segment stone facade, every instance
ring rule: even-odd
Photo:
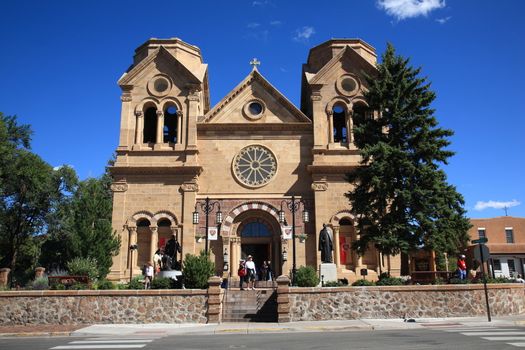
[[[429,318],[486,316],[483,285],[429,285],[427,286],[392,286],[370,287],[326,288],[288,288],[289,321],[338,320],[369,318]],[[524,288],[522,284],[488,285],[491,314],[497,316],[519,315],[525,312]]]
[[[121,251],[114,259],[109,279],[122,280],[131,274],[140,274],[140,268],[172,234],[176,234],[182,245],[183,253],[197,254],[205,248],[206,217],[202,205],[206,197],[216,204],[210,212],[208,227],[216,226],[215,215],[219,210],[224,218],[217,240],[209,241],[210,253],[219,274],[229,275],[224,265],[236,267],[239,260],[250,253],[259,266],[263,260],[269,260],[276,275],[289,274],[295,257],[296,266],[319,266],[318,235],[324,223],[334,229],[334,256],[339,278],[356,279],[356,272],[365,267],[372,279],[380,269],[386,270],[385,259],[372,249],[363,258],[350,251],[351,243],[358,238],[348,201],[343,195],[351,189],[344,176],[358,165],[359,156],[352,137],[352,115],[356,113],[370,114],[363,97],[366,86],[363,73],[374,74],[376,58],[375,49],[360,39],[332,39],[312,49],[303,68],[300,109],[295,106],[263,77],[255,59],[250,73],[214,107],[210,106],[208,74],[200,49],[176,38],[162,40],[150,39],[136,50],[132,66],[118,81],[122,91],[121,128],[116,162],[111,169],[114,180],[113,227],[122,239]],[[295,220],[296,234],[307,235],[307,240],[294,242],[282,236],[283,227],[290,227]],[[399,274],[399,257],[391,257],[390,264],[393,275]],[[302,214],[305,209],[310,213],[309,223],[303,223]],[[193,225],[193,211],[200,213],[199,224]],[[285,223],[278,220],[281,209],[285,214]],[[129,252],[129,247],[136,244],[139,250]],[[296,209],[296,216],[292,218],[292,208]]]
[[[207,323],[207,290],[155,290],[137,291],[132,290],[126,291],[24,291],[0,292],[0,325],[56,324],[79,324],[150,323]]]

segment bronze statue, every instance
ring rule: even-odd
[[[177,253],[181,253],[181,247],[177,239],[176,234],[173,234],[170,240],[166,244],[163,259],[164,270],[169,270],[176,269],[176,270],[180,268],[179,264],[177,260]]]
[[[319,239],[319,243],[318,250],[321,251],[321,263],[332,263],[333,237],[332,230],[325,224],[323,224],[323,228],[320,232]]]

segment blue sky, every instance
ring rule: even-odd
[[[33,150],[54,166],[68,164],[73,166],[81,178],[100,175],[118,143],[120,108],[120,90],[116,82],[131,63],[134,49],[151,37],[163,38],[178,37],[201,48],[205,61],[208,65],[212,105],[216,103],[243,79],[250,71],[249,59],[256,57],[261,61],[260,72],[295,104],[299,106],[301,66],[306,60],[309,49],[331,38],[361,38],[375,47],[379,56],[384,50],[387,42],[391,42],[400,54],[411,58],[412,65],[423,67],[422,74],[428,77],[437,96],[434,106],[440,125],[455,131],[450,148],[457,153],[445,168],[451,182],[464,195],[469,217],[488,217],[505,215],[502,206],[509,206],[508,215],[525,217],[525,187],[523,183],[525,168],[525,115],[522,104],[525,100],[525,48],[522,41],[525,36],[525,0],[494,1],[462,0],[279,1],[275,0],[215,1],[26,1],[21,0],[0,2],[0,112],[18,115],[21,122],[31,124],[34,131]]]

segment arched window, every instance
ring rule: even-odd
[[[259,221],[255,221],[247,224],[243,227],[241,234],[242,237],[266,237],[271,236],[271,233],[267,226],[263,223]]]
[[[144,126],[143,139],[143,143],[155,143],[156,141],[157,118],[156,109],[155,107],[149,107],[146,111],[144,117]]]
[[[352,226],[352,224],[351,220],[347,218],[344,218],[340,220],[339,223],[340,226]]]
[[[140,219],[137,223],[137,227],[149,227],[150,225],[150,221],[148,219],[142,218],[144,219]]]
[[[177,110],[175,106],[170,106],[165,109],[164,114],[163,138],[163,143],[176,143],[178,142],[177,138],[178,134],[178,119]]]
[[[160,220],[159,220],[157,224],[158,227],[170,227],[171,225],[171,221],[168,219],[164,218]]]
[[[335,105],[332,110],[333,114],[332,113],[333,123],[333,142],[348,143],[348,135],[347,120],[345,110],[343,106],[339,105]]]

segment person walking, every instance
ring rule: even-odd
[[[465,280],[467,276],[467,269],[465,259],[466,258],[465,255],[460,255],[458,259],[457,264],[458,278],[461,280]]]
[[[260,280],[263,281],[267,281],[267,277],[268,269],[267,261],[263,261],[263,265],[262,265],[260,270],[261,272]]]
[[[246,270],[245,262],[244,260],[240,260],[238,271],[239,281],[239,286],[240,290],[244,290],[244,286],[243,285],[246,278],[247,271]]]
[[[248,284],[248,289],[255,290],[256,269],[255,263],[254,263],[253,258],[250,254],[247,259],[248,259],[245,264],[247,272]]]

